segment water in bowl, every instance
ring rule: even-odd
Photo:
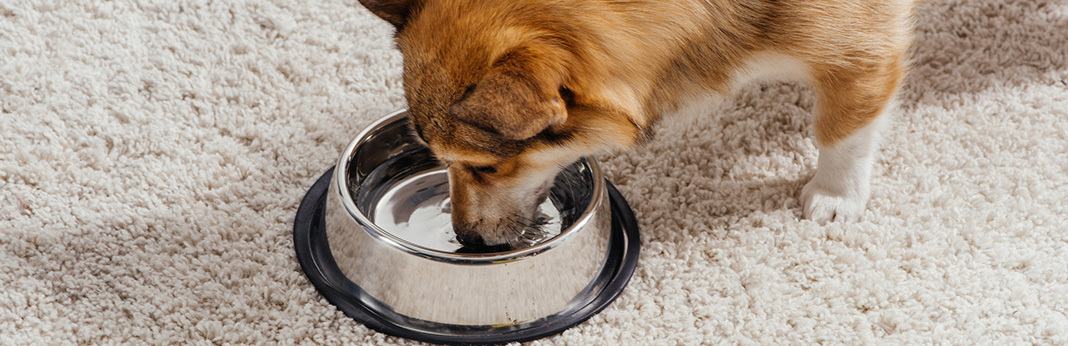
[[[374,209],[371,221],[386,231],[400,238],[417,245],[434,250],[449,252],[461,251],[462,246],[456,241],[451,222],[451,210],[446,170],[429,170],[409,177],[396,183],[382,195]],[[526,248],[552,238],[560,233],[561,225],[559,212],[549,198],[539,206],[539,216],[532,227],[528,227],[515,242],[510,244],[512,249]]]

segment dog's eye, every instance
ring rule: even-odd
[[[471,170],[478,173],[485,174],[493,174],[497,172],[497,169],[493,166],[488,165],[486,166],[475,166],[471,167]]]

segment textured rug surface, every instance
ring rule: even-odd
[[[302,273],[294,254],[291,229],[298,203],[313,181],[331,165],[344,145],[371,121],[402,107],[399,54],[391,44],[392,29],[351,0],[13,1],[0,1],[0,345],[240,345],[415,345],[419,343],[378,334],[346,317],[320,296]],[[1068,3],[1061,0],[944,0],[928,4],[918,17],[914,65],[876,163],[871,203],[861,223],[820,225],[800,220],[798,192],[814,171],[816,152],[808,115],[814,101],[805,88],[787,83],[756,84],[705,116],[665,121],[652,142],[631,152],[601,155],[603,166],[632,205],[641,223],[643,251],[634,278],[617,301],[585,323],[531,345],[861,344],[1068,345]]]

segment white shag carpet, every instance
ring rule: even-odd
[[[351,0],[115,1],[8,0],[0,2],[0,345],[290,345],[415,345],[419,343],[378,334],[352,321],[319,296],[300,270],[292,248],[291,223],[302,195],[358,131],[377,118],[402,107],[399,53],[392,48],[392,29]],[[929,4],[919,17],[914,69],[901,96],[902,106],[876,162],[872,199],[861,223],[821,225],[799,220],[798,192],[814,171],[816,155],[808,114],[813,101],[803,88],[782,82],[750,87],[709,117],[666,121],[653,142],[632,152],[601,156],[605,168],[639,215],[643,248],[637,272],[621,297],[598,316],[559,335],[528,343],[532,345],[862,344],[1063,345],[1068,343],[1068,5],[1064,0],[944,0]]]

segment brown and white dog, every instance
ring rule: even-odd
[[[734,88],[753,79],[778,78],[797,80],[811,85],[817,98],[814,121],[819,153],[816,175],[802,190],[803,216],[820,222],[858,219],[869,198],[870,171],[881,125],[902,81],[911,38],[911,16],[915,0],[359,0],[364,6],[396,27],[396,43],[404,58],[403,79],[413,130],[448,167],[454,226],[461,244],[477,246],[510,243],[516,236],[515,229],[526,226],[514,220],[531,220],[546,197],[553,177],[565,166],[586,155],[632,147],[649,137],[650,129],[663,116],[679,112],[712,95],[729,95]]]

